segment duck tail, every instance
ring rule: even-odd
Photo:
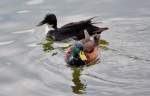
[[[91,20],[99,16],[94,16],[90,18],[87,20]]]
[[[91,21],[97,17],[99,16],[94,16],[86,20],[88,21],[92,24],[94,23]]]

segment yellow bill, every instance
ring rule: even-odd
[[[83,59],[83,61],[87,60],[85,53],[82,51],[80,51],[79,55],[82,61]]]

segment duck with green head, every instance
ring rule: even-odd
[[[92,39],[94,40],[91,40],[91,39],[87,31],[84,31],[85,38],[81,40],[76,42],[73,46],[68,48],[66,53],[65,56],[65,60],[69,65],[73,65],[78,66],[87,64],[95,60],[96,60],[96,59],[98,55],[98,46],[97,48],[99,37],[100,39],[100,34],[95,34],[93,38]]]

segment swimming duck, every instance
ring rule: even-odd
[[[98,42],[100,38],[100,34],[96,34],[91,38],[94,40],[91,40],[90,36],[86,30],[85,32],[84,30],[85,38],[79,41],[78,41],[72,46],[68,48],[66,53],[65,56],[65,60],[67,64],[72,65],[78,66],[88,64],[91,62],[95,61],[97,59],[98,55]]]
[[[101,28],[94,25],[93,24],[95,23],[92,23],[92,19],[95,17],[89,19],[76,22],[73,22],[66,24],[63,26],[59,28],[57,26],[57,19],[55,14],[47,14],[44,19],[45,20],[43,20],[36,26],[40,26],[44,24],[48,24],[47,25],[52,27],[53,29],[48,31],[47,36],[47,37],[51,37],[52,38],[56,41],[61,41],[72,37],[73,38],[77,40],[80,40],[84,38],[84,30],[88,30],[87,31],[89,34],[91,36],[95,34],[99,34],[104,31],[109,29],[108,28],[108,27]]]

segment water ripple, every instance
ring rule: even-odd
[[[16,12],[16,13],[20,14],[32,12],[29,10],[21,10]]]
[[[25,3],[28,5],[35,5],[40,4],[44,2],[44,0],[29,0],[29,1]]]
[[[30,30],[26,30],[13,32],[15,34],[20,34],[25,33],[34,32],[36,30],[34,29],[28,29]]]
[[[12,41],[6,41],[0,42],[0,47],[2,45],[6,45],[11,44],[15,41],[10,40]]]

